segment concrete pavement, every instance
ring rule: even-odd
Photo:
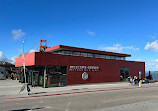
[[[19,92],[23,84],[18,82],[17,80],[1,80],[0,83],[0,98],[3,98],[18,97],[36,95],[54,94],[62,93],[79,92],[90,91],[105,90],[111,89],[130,88],[136,88],[139,86],[133,86],[126,82],[117,82],[105,83],[89,84],[72,85],[67,86],[63,87],[52,87],[48,88],[36,87],[30,87],[31,90],[30,95],[27,95],[27,93],[28,92],[24,91],[19,94]],[[150,84],[142,84],[142,87],[158,87],[158,85],[157,83],[154,83]]]
[[[43,97],[24,99],[4,100],[0,100],[0,107],[1,111],[117,111],[131,111],[135,110],[140,111],[157,111],[158,100],[158,96],[157,91],[158,93],[158,88],[153,87],[150,87],[146,88],[137,88],[130,90],[114,90],[98,92],[88,93],[80,93],[67,95],[55,96]]]

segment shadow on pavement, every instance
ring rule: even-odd
[[[88,88],[82,88],[80,89],[71,89],[74,90],[79,90],[86,89],[90,89]]]
[[[12,111],[29,111],[42,109],[45,107],[39,107],[39,108],[27,109],[23,109],[11,110]]]
[[[46,93],[48,92],[39,92],[35,93],[28,93],[28,95],[40,94]]]

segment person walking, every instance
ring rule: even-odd
[[[12,72],[10,76],[13,81],[14,78],[14,74]]]
[[[130,77],[130,81],[131,85],[133,85],[133,81],[132,77]]]
[[[137,76],[135,74],[134,79],[134,84],[137,84]]]
[[[35,89],[35,80],[33,80],[33,86]]]
[[[136,86],[137,84],[138,86],[138,77],[136,76],[134,76]]]

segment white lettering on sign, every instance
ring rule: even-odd
[[[99,67],[97,66],[70,66],[69,70],[72,71],[99,71]]]

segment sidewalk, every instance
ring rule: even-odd
[[[99,90],[113,89],[128,88],[136,88],[139,86],[131,86],[129,83],[125,82],[117,82],[105,83],[89,84],[72,85],[67,86],[63,87],[52,87],[48,88],[36,87],[30,87],[31,90],[30,95],[27,95],[27,93],[28,92],[24,91],[19,94],[19,92],[23,84],[18,82],[17,80],[1,80],[0,83],[0,98],[18,97],[25,96],[40,95],[53,94],[67,93],[74,92],[90,91]],[[158,86],[158,84],[157,83],[154,83],[150,84],[142,84],[142,87]]]

